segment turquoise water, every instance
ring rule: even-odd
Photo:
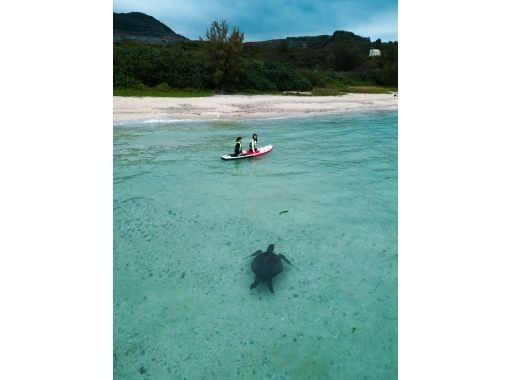
[[[122,379],[397,379],[397,112],[374,112],[365,114],[241,122],[143,123],[114,127],[114,378]],[[273,282],[275,293],[271,294],[265,284],[249,290],[254,278],[248,255],[271,244],[275,243],[275,252],[284,254],[295,266],[284,265],[284,270]],[[252,133],[258,133],[259,145],[274,144],[273,152],[258,159],[223,161],[218,157],[233,150],[235,137],[242,134],[245,148]]]

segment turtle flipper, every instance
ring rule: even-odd
[[[257,286],[260,282],[259,278],[257,277],[256,277],[254,282],[250,285],[250,289],[252,289],[256,287],[257,287]]]
[[[288,264],[293,266],[293,264],[282,254],[277,255],[282,259],[286,261]]]
[[[272,278],[270,278],[267,280],[267,284],[271,293],[274,293],[274,291],[272,283]]]
[[[260,250],[258,250],[252,254],[246,257],[254,256],[257,256],[263,253],[265,253]]]

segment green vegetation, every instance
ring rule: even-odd
[[[181,98],[192,97],[204,97],[214,95],[211,91],[204,90],[186,89],[182,90],[170,89],[163,89],[158,86],[154,88],[119,88],[113,90],[113,95],[116,96],[146,97],[177,97]]]
[[[347,86],[346,88],[346,92],[351,93],[368,93],[379,94],[396,92],[398,88],[394,87],[372,86]]]
[[[228,34],[229,28],[225,20],[221,20],[221,24],[214,20],[207,32],[207,42],[203,46],[205,55],[206,76],[212,80],[211,85],[215,88],[220,88],[228,91],[234,88],[235,84],[239,81],[239,77],[241,68],[241,55],[243,47],[244,34],[239,32],[238,28],[234,27],[230,35]]]
[[[206,96],[214,92],[226,93],[267,94],[298,92],[302,95],[340,95],[351,92],[383,93],[396,90],[398,85],[398,42],[383,43],[379,40],[373,42],[349,32],[339,31],[330,36],[292,37],[282,40],[243,43],[244,35],[235,27],[229,35],[229,26],[223,21],[219,23],[215,21],[207,32],[207,41],[185,41],[167,45],[150,45],[140,41],[126,41],[114,43],[113,55],[114,93],[123,96]],[[368,57],[370,49],[379,49],[382,56]]]

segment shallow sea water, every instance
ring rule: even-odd
[[[397,379],[397,112],[373,112],[363,114],[334,115],[306,118],[229,122],[139,123],[114,127],[114,379]],[[295,266],[284,265],[284,271],[273,280],[274,294],[263,284],[250,291],[250,285],[254,279],[248,255],[259,249],[265,250],[270,243],[275,243],[275,252],[284,254]],[[245,149],[253,132],[258,134],[260,146],[274,144],[274,150],[261,158],[222,162],[220,156],[233,150],[235,138],[241,134]]]

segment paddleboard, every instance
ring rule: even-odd
[[[261,156],[268,153],[272,150],[273,146],[272,145],[268,145],[260,148],[259,147],[257,152],[250,153],[246,150],[243,151],[243,155],[235,156],[228,154],[221,156],[222,161],[223,160],[232,160],[250,158]]]

